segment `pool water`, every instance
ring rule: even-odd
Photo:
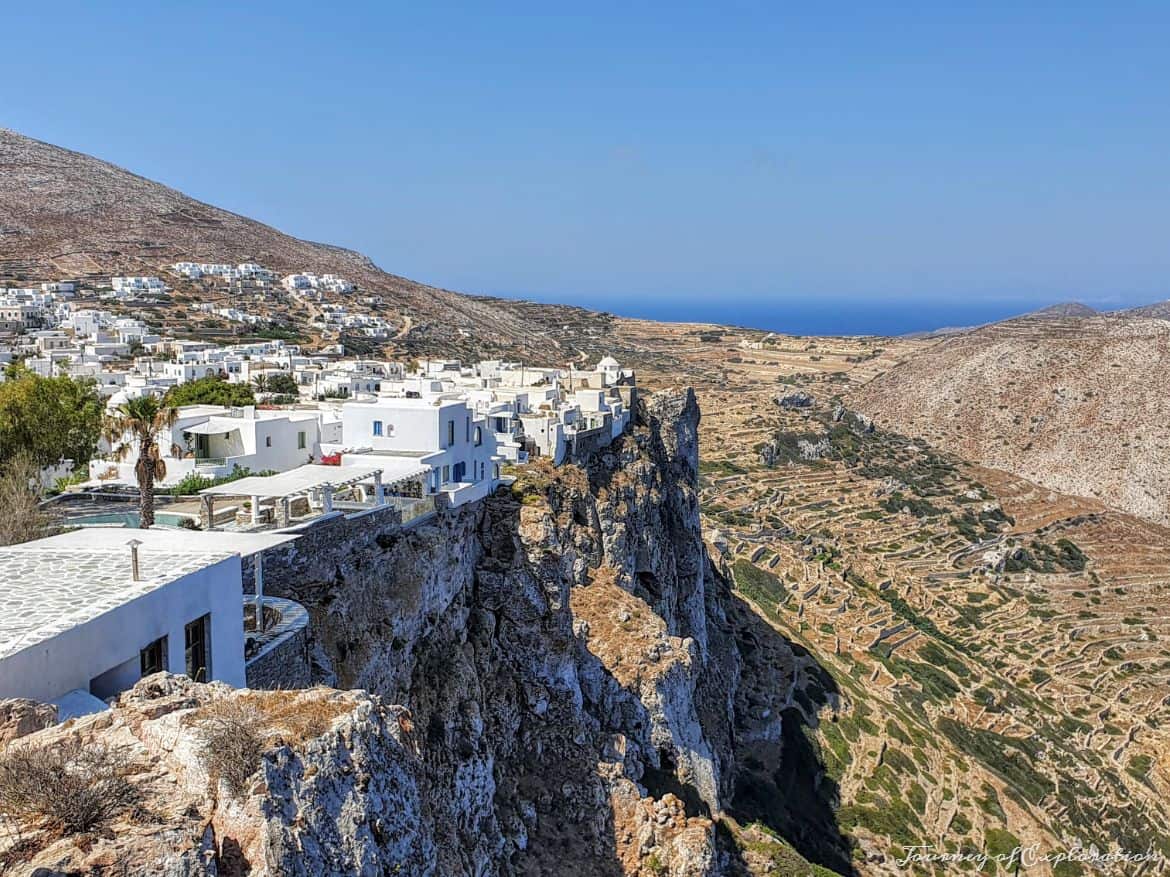
[[[104,513],[84,515],[65,519],[65,523],[70,526],[120,526],[132,528],[138,528],[140,523],[140,516],[138,512],[129,512],[125,513]],[[161,512],[155,512],[155,525],[180,527],[187,516],[173,513]]]

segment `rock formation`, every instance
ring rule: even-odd
[[[636,428],[581,466],[525,466],[512,490],[413,527],[317,544],[305,537],[265,564],[268,590],[304,603],[312,617],[315,672],[321,682],[349,693],[314,688],[303,694],[262,695],[152,676],[103,717],[38,735],[81,733],[131,738],[166,783],[189,798],[170,797],[180,814],[143,833],[172,850],[156,874],[249,873],[572,874],[708,875],[740,872],[739,852],[716,832],[715,820],[728,811],[773,823],[801,852],[848,870],[848,853],[826,809],[783,798],[780,775],[813,788],[820,771],[815,754],[790,746],[801,721],[800,705],[832,698],[831,683],[811,658],[782,639],[736,598],[703,544],[696,491],[698,407],[689,391],[661,393],[638,402]],[[276,707],[264,697],[304,698],[294,713],[327,713],[313,727],[288,730],[288,709],[268,721],[262,767],[238,802],[190,756],[209,702],[255,697],[265,715]],[[86,853],[52,854],[78,872],[92,871],[96,846]]]

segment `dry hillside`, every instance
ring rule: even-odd
[[[1127,315],[1105,315],[1082,319],[1020,318],[948,338],[920,352],[851,393],[851,402],[882,425],[909,435],[923,436],[938,446],[984,465],[1006,470],[1063,493],[1096,498],[1116,508],[1161,523],[1170,522],[1170,377],[1164,367],[1170,347],[1170,322]]]
[[[507,349],[538,352],[561,348],[564,342],[552,339],[568,323],[581,331],[566,336],[593,338],[606,332],[609,318],[577,308],[532,305],[453,293],[386,273],[365,256],[344,248],[297,239],[259,222],[195,200],[175,190],[88,155],[61,148],[0,128],[0,283],[11,280],[139,274],[165,274],[165,266],[177,261],[257,262],[285,273],[300,270],[337,273],[357,283],[362,294],[382,296],[382,316],[399,318],[403,326],[403,349],[407,352],[443,347],[465,351],[473,341],[484,352]]]

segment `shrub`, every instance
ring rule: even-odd
[[[172,387],[164,398],[164,405],[176,407],[201,404],[229,406],[247,406],[256,404],[253,389],[249,385],[229,383],[224,376],[209,376]]]
[[[195,495],[203,489],[228,483],[248,477],[254,474],[262,476],[276,474],[275,470],[264,470],[254,473],[247,467],[234,465],[232,471],[227,475],[215,477],[206,477],[195,472],[188,473],[171,488],[171,494],[176,498]]]
[[[213,779],[222,780],[234,797],[238,797],[247,789],[247,782],[259,768],[264,747],[263,730],[264,721],[257,707],[244,701],[231,700],[218,702],[209,708],[201,722],[199,732],[201,743],[199,757],[204,767]]]
[[[47,744],[12,744],[0,757],[0,810],[18,821],[29,822],[44,819],[66,834],[82,833],[101,825],[134,804],[139,797],[137,788],[129,781],[131,764],[124,750],[70,738]]]

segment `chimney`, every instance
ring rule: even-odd
[[[132,580],[136,582],[140,580],[140,574],[138,548],[143,543],[139,540],[135,539],[131,539],[126,543],[130,549],[132,573]]]

